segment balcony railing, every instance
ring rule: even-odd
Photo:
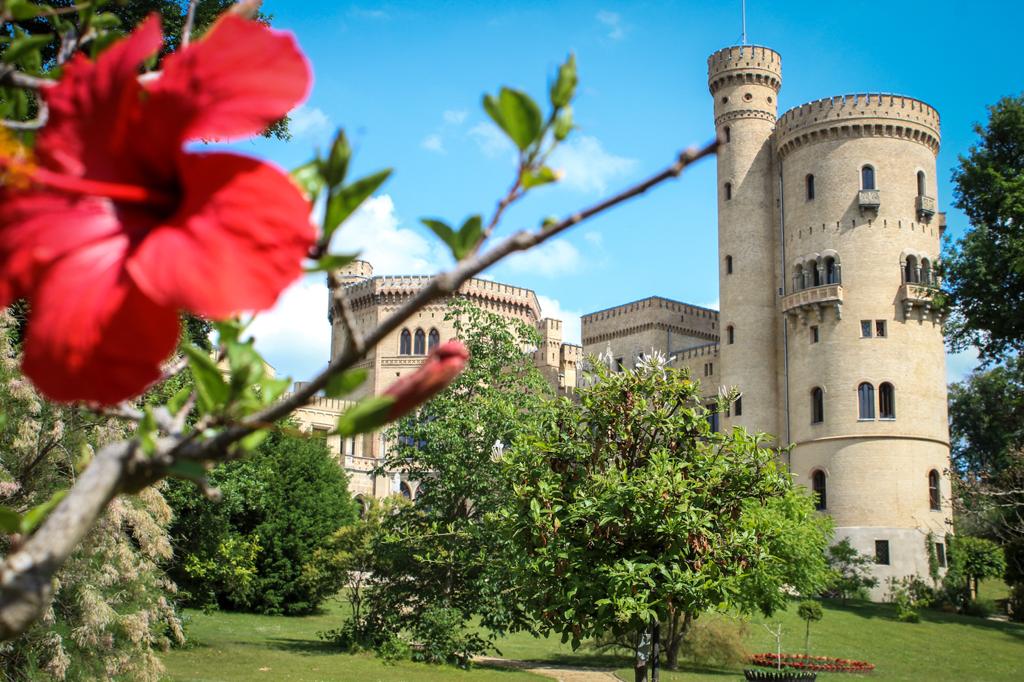
[[[880,206],[880,191],[876,189],[863,189],[859,191],[858,200],[860,209],[864,210],[865,209],[877,210]]]
[[[918,195],[916,199],[916,206],[919,219],[926,221],[931,219],[936,214],[936,201],[934,197],[923,195]]]
[[[781,302],[781,309],[784,314],[803,316],[806,323],[806,316],[811,312],[817,312],[820,321],[824,317],[824,311],[830,307],[834,308],[837,320],[841,318],[841,306],[843,302],[843,289],[841,284],[827,284],[801,290],[785,296]]]
[[[898,297],[902,304],[905,319],[910,319],[915,309],[920,310],[920,320],[931,319],[940,321],[940,311],[934,302],[934,297],[940,290],[935,286],[918,283],[904,283],[900,288]]]

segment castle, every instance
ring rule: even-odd
[[[875,558],[880,597],[886,578],[929,574],[929,555],[945,566],[945,538],[951,520],[944,346],[939,312],[931,305],[945,216],[936,211],[936,156],[939,146],[939,113],[918,99],[886,94],[852,94],[817,100],[776,115],[782,76],[780,54],[766,47],[740,46],[719,50],[708,58],[708,86],[714,101],[714,124],[721,143],[717,157],[720,312],[656,296],[588,314],[582,318],[582,349],[561,343],[560,322],[542,319],[532,291],[483,280],[471,280],[461,292],[494,311],[538,325],[545,337],[534,358],[556,387],[571,389],[581,355],[608,353],[616,365],[627,369],[652,350],[664,353],[702,382],[709,403],[723,390],[736,387],[741,395],[727,413],[714,416],[716,429],[736,426],[777,435],[779,444],[794,444],[783,457],[796,482],[817,492],[818,508],[834,518],[837,538],[848,538],[856,549]],[[450,337],[435,306],[378,346],[366,360],[375,394],[417,364],[435,336]],[[375,277],[367,264],[346,272],[339,295],[349,298],[360,325],[374,323],[424,282],[416,277]],[[370,468],[384,445],[376,436],[351,446],[350,472],[362,456]],[[378,487],[352,479],[355,490],[377,495],[397,490],[395,485]],[[412,496],[414,482],[399,481],[397,489]],[[340,348],[339,326],[335,320],[333,349]]]

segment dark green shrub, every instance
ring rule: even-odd
[[[474,632],[466,630],[463,626],[463,616],[458,609],[439,607],[429,607],[413,625],[413,636],[415,645],[412,649],[412,660],[433,663],[450,663],[466,668],[473,656],[485,653],[489,648],[488,643]]]
[[[971,600],[963,605],[961,612],[966,615],[981,618],[987,618],[995,612],[995,604],[990,600]]]

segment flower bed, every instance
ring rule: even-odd
[[[774,668],[780,667],[804,670],[835,672],[868,672],[874,669],[874,665],[868,662],[846,659],[817,656],[810,656],[803,654],[782,654],[781,659],[777,653],[762,653],[751,656],[751,662],[755,665]]]

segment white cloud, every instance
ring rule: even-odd
[[[464,110],[446,110],[442,116],[444,123],[457,126],[463,124],[468,116],[468,112]]]
[[[637,165],[636,160],[618,156],[607,152],[597,138],[590,136],[580,136],[557,148],[552,157],[549,165],[563,172],[563,177],[560,184],[579,191],[602,193],[606,192],[610,181],[618,179],[631,173]]]
[[[422,148],[429,151],[442,154],[446,153],[441,135],[436,133],[429,135],[421,141],[421,146]]]
[[[946,357],[946,365],[947,383],[959,382],[964,380],[980,363],[979,358],[978,351],[972,347],[958,353],[948,353]]]
[[[294,138],[314,137],[329,130],[332,126],[330,119],[323,110],[315,106],[303,105],[290,112],[289,130]]]
[[[540,304],[542,317],[557,319],[563,321],[563,341],[579,345],[581,341],[581,320],[582,312],[564,309],[558,300],[538,294],[537,297]]]
[[[625,27],[622,23],[622,18],[619,13],[601,9],[596,16],[596,20],[608,28],[607,38],[614,41],[619,41],[625,37]]]
[[[332,252],[360,251],[360,257],[373,265],[375,275],[413,274],[434,274],[450,261],[446,247],[438,241],[429,239],[415,230],[403,228],[395,212],[394,203],[390,195],[384,194],[369,198],[338,231],[332,241]]]
[[[255,339],[257,348],[274,368],[279,376],[289,376],[297,380],[307,379],[313,376],[328,363],[330,352],[330,326],[327,319],[328,301],[327,287],[323,275],[310,275],[296,282],[286,289],[271,310],[258,314],[248,330]]]
[[[720,311],[720,301],[717,297],[715,300],[711,302],[702,303],[696,304],[700,307],[707,308],[717,311]]]
[[[594,248],[603,248],[603,234],[595,231],[590,231],[582,234],[583,239]]]
[[[572,273],[578,270],[582,261],[582,256],[573,244],[563,239],[543,244],[528,251],[516,254],[508,258],[505,263],[512,272],[534,274],[546,277],[553,277]]]
[[[503,155],[512,150],[512,144],[502,131],[493,124],[489,122],[482,122],[472,127],[468,132],[470,136],[486,156],[494,157]]]

